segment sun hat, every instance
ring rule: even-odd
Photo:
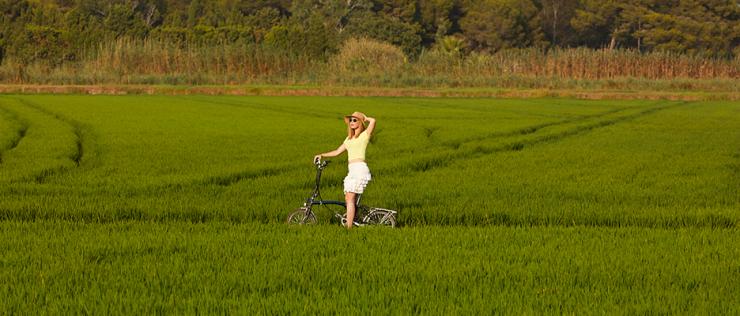
[[[354,117],[358,119],[364,126],[366,117],[363,113],[359,112],[355,112],[350,115],[344,116],[344,120],[346,124],[349,124],[349,119],[352,117]]]

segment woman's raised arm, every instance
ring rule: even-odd
[[[376,119],[372,117],[367,117],[366,115],[365,121],[369,122],[367,129],[366,128],[365,132],[368,136],[368,137],[372,135],[373,130],[374,131],[376,124]]]

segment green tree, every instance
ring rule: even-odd
[[[289,9],[293,0],[237,0],[237,6],[243,15],[251,15],[260,10],[264,8],[271,8],[277,10],[283,16],[289,15]]]
[[[615,21],[617,13],[618,1],[614,0],[581,0],[579,7],[576,11],[570,23],[573,28],[579,35],[580,41],[576,43],[579,45],[587,45],[591,47],[602,47],[608,44],[613,47],[616,42],[616,38],[614,37]]]
[[[736,0],[683,0],[679,1],[659,0],[600,1],[590,0],[581,0],[579,7],[571,20],[571,24],[581,40],[578,44],[594,47],[634,47],[640,49],[656,50],[727,57],[732,56],[740,40],[740,24],[738,20],[740,9]]]
[[[245,23],[250,26],[260,31],[265,31],[269,30],[273,27],[282,24],[285,17],[279,10],[273,7],[263,7],[253,12],[245,17]]]
[[[541,14],[542,28],[547,39],[552,45],[561,46],[567,46],[573,41],[574,33],[570,23],[575,11],[577,4],[577,0],[541,0],[540,4],[541,8]]]
[[[373,2],[369,0],[350,0],[344,1],[322,0],[294,0],[290,9],[293,19],[299,21],[308,19],[315,14],[321,16],[327,28],[333,28],[337,34],[342,34],[350,21],[360,19],[364,16],[372,16],[376,14],[372,10],[374,6]]]
[[[295,54],[299,52],[300,47],[296,47],[296,44],[300,42],[303,33],[302,30],[295,25],[275,25],[265,34],[263,42],[264,46],[275,50],[290,54]]]
[[[405,54],[412,58],[416,58],[421,50],[421,26],[415,23],[405,23],[396,18],[389,17],[383,14],[375,14],[373,15],[352,18],[348,24],[345,36],[358,38],[361,37],[366,37],[385,42],[401,47]]]
[[[305,23],[304,34],[304,51],[310,56],[326,58],[328,54],[336,52],[338,48],[338,35],[335,29],[330,26],[332,25],[325,24],[321,14],[312,14]]]
[[[137,3],[136,2],[135,11],[139,13],[138,15],[142,20],[143,24],[148,28],[153,28],[162,24],[163,20],[163,13],[166,9],[166,3],[162,0],[145,0]]]
[[[666,6],[667,1],[647,0],[581,0],[570,23],[580,39],[576,44],[592,47],[606,47],[613,49],[619,46],[626,47],[640,47],[642,42],[639,33],[643,28],[645,15],[652,10],[660,9]]]
[[[375,11],[389,17],[392,17],[406,23],[412,23],[417,22],[417,18],[419,17],[418,6],[418,0],[376,0],[374,3]]]
[[[52,27],[27,24],[23,32],[18,33],[14,47],[14,54],[22,64],[27,65],[36,62],[45,62],[54,66],[59,65],[67,59],[65,55],[68,44],[65,40],[64,31]]]
[[[448,35],[460,32],[460,28],[458,22],[462,13],[460,6],[457,0],[418,0],[418,21],[422,30],[422,44],[428,47]]]
[[[205,15],[206,11],[205,0],[192,0],[188,8],[188,17],[187,22],[188,26],[193,27],[199,24],[202,24],[201,18]]]
[[[663,12],[650,11],[643,15],[644,25],[642,29],[636,32],[636,35],[644,39],[645,46],[651,49],[682,53],[697,54],[720,57],[729,57],[734,54],[740,39],[740,7],[735,1],[729,0],[688,0],[680,2],[677,6],[668,8]]]
[[[124,35],[134,37],[141,38],[145,37],[148,32],[148,28],[143,19],[140,19],[132,6],[121,4],[113,4],[107,11],[103,24],[106,30],[110,32],[116,37]]]
[[[545,45],[544,36],[539,19],[539,10],[532,1],[500,0],[474,1],[466,6],[465,15],[461,18],[460,23],[463,35],[471,49],[491,52],[506,48],[512,48]]]
[[[67,29],[70,36],[70,44],[73,50],[72,54],[74,59],[85,51],[95,46],[102,41],[109,40],[112,36],[106,29],[104,25],[105,13],[104,8],[99,6],[93,1],[81,1],[65,14],[64,24],[64,28]]]

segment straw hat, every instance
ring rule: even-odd
[[[345,123],[348,124],[349,124],[349,120],[351,117],[355,117],[356,118],[364,125],[365,125],[365,121],[366,117],[363,113],[359,112],[355,112],[350,115],[345,116],[344,119]]]

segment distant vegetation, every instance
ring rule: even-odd
[[[661,85],[694,88],[731,87],[740,74],[740,7],[735,0],[688,1],[496,0],[358,0],[336,1],[298,0],[227,1],[179,0],[74,0],[0,0],[0,82],[16,83],[89,84],[112,83],[173,84],[325,84],[377,86],[427,86],[588,87],[586,81],[617,80],[621,82],[596,82],[595,87],[628,87],[645,83],[623,83],[630,79],[673,82]],[[716,81],[712,82],[675,83],[687,79]]]

